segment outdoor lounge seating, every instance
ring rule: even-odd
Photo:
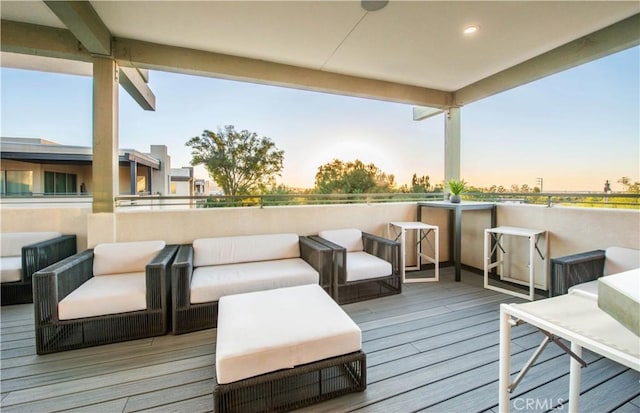
[[[33,273],[77,252],[76,235],[63,235],[58,232],[14,232],[0,234],[0,273],[1,305],[23,304],[33,302],[32,283],[32,277]]]
[[[67,258],[34,274],[33,278],[36,348],[37,354],[42,354],[166,334],[169,326],[170,274],[169,268],[178,246],[165,246],[165,241],[141,241],[103,244]]]
[[[598,278],[634,269],[640,267],[640,250],[613,246],[603,250],[598,250],[552,259],[552,289],[556,295],[577,290],[597,298],[598,290]]]
[[[218,302],[221,296],[308,284],[320,284],[327,292],[331,291],[332,253],[331,249],[307,238],[290,233],[275,234],[238,236],[197,239],[190,245],[181,245],[172,268],[172,279],[173,333],[177,334],[209,328],[214,328],[217,324]]]
[[[317,236],[309,237],[330,247],[334,252],[333,285],[332,296],[337,303],[343,304],[400,293],[402,288],[400,266],[400,243],[356,229],[321,230]]]
[[[362,351],[361,330],[318,284],[293,287],[226,296],[220,299],[216,347],[216,380],[218,384],[214,391],[214,411],[219,412],[246,412],[287,411],[316,403],[354,391],[363,391],[366,387],[366,356]]]

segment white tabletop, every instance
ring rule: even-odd
[[[557,335],[640,372],[640,338],[633,333],[604,311],[599,308],[595,299],[587,297],[578,293],[574,293],[522,304],[502,304],[503,308],[510,314],[542,329]]]
[[[428,224],[421,222],[400,222],[394,221],[389,224],[406,230],[407,229],[432,229],[437,228],[437,226]]]
[[[501,226],[485,230],[488,232],[499,234],[511,235],[520,236],[524,236],[528,237],[546,233],[546,230],[541,230],[537,229],[514,227],[504,226]]]

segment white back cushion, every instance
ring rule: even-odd
[[[93,273],[94,276],[128,273],[145,272],[146,266],[165,246],[165,241],[140,241],[138,242],[127,242],[99,244],[94,248]]]
[[[285,259],[300,257],[299,236],[293,233],[285,233],[281,234],[272,234],[195,239],[193,243],[195,267],[213,265]]]
[[[11,256],[21,256],[22,252],[21,251],[22,247],[32,244],[55,238],[61,236],[61,233],[57,232],[15,232],[13,233],[2,233],[0,236],[0,256],[4,257]]]
[[[621,247],[608,247],[605,252],[606,260],[605,258],[604,275],[608,275],[615,274],[640,267],[640,250]]]
[[[346,248],[347,252],[354,252],[363,251],[362,232],[357,229],[340,229],[336,230],[330,230],[320,231],[318,236]]]

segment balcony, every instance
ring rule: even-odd
[[[517,298],[482,288],[482,279],[477,270],[482,268],[483,231],[491,222],[486,211],[466,211],[463,216],[462,246],[463,282],[455,282],[450,261],[449,219],[446,211],[423,210],[423,220],[441,227],[441,282],[424,284],[406,284],[402,295],[347,305],[343,307],[362,329],[364,350],[368,355],[368,390],[315,406],[307,411],[414,411],[424,409],[436,411],[487,411],[497,407],[499,303],[522,301]],[[2,308],[2,411],[45,411],[75,409],[122,411],[150,410],[209,411],[213,408],[215,329],[179,336],[172,335],[41,356],[35,356],[32,305],[21,305]],[[161,210],[127,209],[111,214],[92,214],[87,206],[34,208],[1,208],[2,231],[51,230],[78,234],[79,250],[103,242],[161,238],[170,243],[189,243],[197,237],[282,232],[312,234],[323,228],[353,226],[385,236],[387,222],[416,220],[416,201],[399,202]],[[550,232],[550,258],[615,245],[639,248],[640,210],[500,203],[496,205],[498,225],[544,228]],[[610,411],[618,408],[638,410],[639,373],[587,352],[588,368],[583,371],[582,407],[587,411]],[[563,408],[567,402],[569,357],[551,345],[514,394],[512,410]],[[532,327],[524,325],[514,329],[512,368],[517,372],[543,337]]]

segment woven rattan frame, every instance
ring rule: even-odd
[[[550,290],[549,294],[551,297],[566,294],[569,288],[575,285],[586,282],[595,280],[603,275],[605,260],[605,250],[595,250],[552,259],[551,260]]]
[[[332,280],[332,296],[337,303],[345,304],[402,293],[402,286],[400,268],[400,243],[370,233],[362,232],[363,247],[364,251],[389,262],[392,267],[392,273],[387,276],[350,282],[346,281],[347,252],[345,248],[318,236],[309,237],[333,249],[334,262]]]
[[[358,351],[353,353],[306,364],[289,369],[281,370],[223,385],[218,385],[214,389],[214,412],[219,413],[229,413],[286,412],[314,404],[349,393],[359,391],[364,391],[367,385],[366,372],[366,356],[364,352]]]
[[[33,296],[32,277],[35,272],[42,269],[76,253],[76,235],[63,235],[52,239],[36,243],[23,247],[21,255],[22,259],[22,263],[21,280],[15,282],[3,283],[0,284],[1,295],[0,300],[1,305],[8,305],[29,303],[33,303]]]
[[[193,249],[192,244],[180,246],[171,270],[172,296],[172,313],[173,321],[172,330],[175,335],[210,328],[217,327],[218,301],[196,304],[190,304],[190,287],[193,270]],[[300,257],[314,268],[320,274],[320,284],[327,293],[331,294],[332,286],[332,266],[333,261],[331,249],[304,236],[299,236]]]
[[[35,318],[36,350],[38,354],[43,354],[124,341],[166,334],[170,325],[170,265],[179,246],[172,245],[164,248],[146,267],[146,310],[68,320],[58,320],[58,303],[65,297],[93,276],[93,250],[87,250],[65,259],[34,274],[33,282]]]

